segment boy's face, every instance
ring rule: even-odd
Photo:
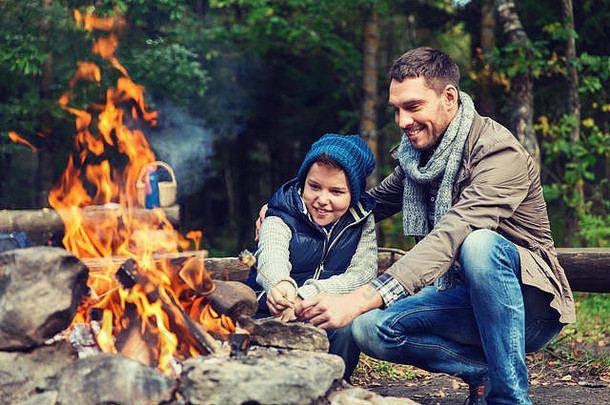
[[[458,100],[458,90],[453,86],[447,85],[442,93],[438,94],[435,90],[427,86],[426,81],[422,76],[415,78],[407,78],[401,82],[393,79],[390,84],[389,95],[389,104],[394,110],[396,123],[408,137],[413,148],[417,150],[425,150],[437,145],[442,135],[447,128],[457,112]]]
[[[345,172],[343,170],[322,165],[316,162],[312,164],[306,177],[303,193],[305,204],[308,211],[315,223],[321,226],[325,226],[335,221],[348,211],[351,200],[351,194]]]

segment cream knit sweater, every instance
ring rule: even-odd
[[[301,298],[306,299],[314,296],[321,292],[337,293],[341,294],[349,292],[369,282],[377,276],[378,264],[377,242],[375,231],[375,224],[373,215],[369,215],[365,222],[359,243],[350,264],[344,273],[323,280],[309,279],[298,289],[296,283],[290,276],[291,266],[289,259],[289,245],[292,235],[290,228],[278,217],[267,217],[263,222],[260,229],[257,256],[259,268],[273,284],[283,281],[290,281],[297,289],[297,293]],[[273,286],[259,274],[256,281],[268,292]]]

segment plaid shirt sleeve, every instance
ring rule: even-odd
[[[385,272],[370,283],[377,291],[381,296],[384,302],[386,308],[390,306],[400,299],[408,296],[409,294],[405,288],[393,277]]]

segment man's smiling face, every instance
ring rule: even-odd
[[[433,88],[426,86],[426,80],[422,77],[407,78],[400,82],[393,79],[390,84],[389,95],[389,105],[394,109],[395,121],[398,125],[409,138],[414,149],[425,150],[437,145],[442,135],[447,128],[457,112],[458,98],[458,91],[453,85],[446,85],[444,89],[439,95]]]

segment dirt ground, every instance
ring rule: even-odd
[[[574,362],[552,356],[547,353],[537,353],[528,356],[528,367],[530,374],[530,386],[529,395],[534,405],[569,405],[586,404],[595,405],[610,404],[610,371],[601,372],[595,367],[594,362]],[[461,380],[447,375],[429,373],[418,369],[413,369],[414,379],[401,379],[384,376],[378,371],[359,366],[352,380],[353,384],[384,396],[391,396],[411,399],[423,405],[462,405],[468,395],[468,387]],[[595,359],[595,354],[586,357],[591,361]],[[609,350],[607,345],[604,349]]]

